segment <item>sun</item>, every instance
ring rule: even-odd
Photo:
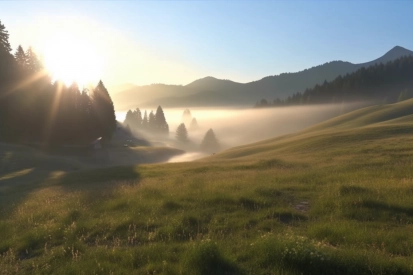
[[[54,80],[58,80],[62,81],[67,85],[71,85],[74,81],[81,87],[97,82],[101,77],[103,65],[103,58],[99,54],[95,42],[87,37],[66,31],[56,31],[55,33],[50,33],[43,42],[42,51],[44,66]]]

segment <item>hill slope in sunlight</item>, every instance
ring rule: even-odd
[[[347,143],[355,143],[351,146],[356,146],[370,140],[378,140],[388,137],[393,138],[398,135],[413,134],[413,99],[411,99],[393,104],[379,105],[363,108],[328,120],[318,124],[298,133],[280,137],[230,149],[220,154],[206,159],[211,161],[215,160],[230,159],[269,158],[278,154],[302,154],[305,152],[313,152],[319,150],[322,152],[326,150],[334,150],[334,147],[340,148]]]
[[[197,162],[141,165],[82,170],[64,174],[36,183],[36,188],[21,188],[11,185],[0,190],[0,268],[3,274],[30,273],[49,274],[86,274],[103,273],[130,274],[387,274],[413,274],[413,120],[413,99],[395,104],[364,108],[316,125],[301,132],[231,149]],[[12,176],[16,179],[27,177],[31,171],[23,171]],[[9,180],[0,177],[0,186]]]

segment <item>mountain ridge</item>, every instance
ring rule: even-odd
[[[114,99],[115,106],[119,109],[137,108],[135,106],[154,106],[161,105],[164,107],[187,107],[210,106],[232,106],[236,105],[245,106],[250,106],[262,98],[266,98],[272,100],[276,98],[285,98],[297,92],[304,92],[305,89],[311,88],[326,81],[331,81],[340,75],[344,75],[352,73],[363,67],[368,67],[378,63],[385,63],[407,55],[413,55],[413,52],[401,46],[395,46],[380,57],[371,61],[355,64],[350,62],[338,60],[332,61],[296,72],[288,73],[282,73],[278,75],[267,76],[257,80],[245,83],[241,83],[225,79],[220,79],[210,76],[198,79],[186,85],[172,85],[156,86],[150,85],[137,87],[115,94]],[[140,96],[146,98],[145,100],[133,99]],[[155,89],[161,87],[163,89]]]

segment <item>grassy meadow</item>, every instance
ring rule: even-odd
[[[327,121],[301,132],[231,149],[195,162],[92,168],[76,161],[43,155],[33,159],[22,155],[32,156],[37,153],[19,148],[8,154],[6,145],[2,145],[1,167],[9,167],[0,174],[0,274],[300,274],[413,274],[413,99],[396,104],[368,107]],[[24,161],[11,162],[10,158],[19,153]]]

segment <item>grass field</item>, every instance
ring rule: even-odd
[[[74,161],[49,159],[44,155],[35,167],[28,165],[12,167],[0,176],[0,274],[26,273],[35,274],[413,274],[413,99],[396,104],[368,107],[322,123],[299,133],[234,148],[196,162],[112,167],[101,169],[87,169]],[[10,156],[6,153],[1,155],[1,166],[10,165]]]

